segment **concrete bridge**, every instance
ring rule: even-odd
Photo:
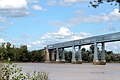
[[[81,46],[86,45],[88,45],[93,44],[94,46],[94,55],[93,64],[101,64],[105,65],[106,64],[105,55],[105,43],[107,42],[120,41],[120,32],[116,32],[118,33],[115,33],[103,35],[90,37],[82,39],[76,40],[65,42],[59,43],[48,45],[47,46],[45,50],[46,56],[46,61],[52,61],[54,60],[57,62],[64,62],[65,60],[64,49],[70,47],[72,47],[72,61],[70,62],[75,63],[82,63],[82,57],[81,50]],[[102,53],[100,61],[98,58],[98,53],[97,44],[100,43],[101,45]],[[76,62],[75,54],[76,52],[75,47],[77,47],[78,45],[78,52],[77,50],[78,54],[78,59]],[[62,51],[62,60],[59,59],[59,49],[63,50]],[[56,51],[56,60],[55,60],[54,51],[55,49]]]

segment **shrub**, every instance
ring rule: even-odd
[[[22,67],[18,68],[16,65],[11,63],[9,58],[8,60],[3,68],[0,69],[1,74],[2,73],[0,77],[0,80],[48,80],[48,76],[49,74],[45,72],[37,72],[35,70],[31,76],[30,73],[24,74],[22,72]]]

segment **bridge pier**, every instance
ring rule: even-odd
[[[60,49],[56,48],[56,62],[57,62],[61,61],[59,59],[59,50]]]
[[[78,64],[82,64],[82,55],[81,50],[81,46],[78,46],[78,60],[75,62]]]
[[[49,49],[47,48],[45,48],[45,53],[44,51],[45,55],[45,62],[50,62],[50,56]]]
[[[62,60],[60,61],[65,62],[65,52],[63,47],[62,50]]]
[[[59,50],[60,49],[56,48],[56,63],[65,63],[65,59],[64,52],[64,48],[62,48],[62,59],[60,61],[59,54]]]
[[[55,51],[53,49],[51,52],[51,61],[55,61]]]
[[[96,41],[94,44],[94,57],[93,64],[96,65],[105,65],[106,64],[105,55],[105,45],[106,44],[102,43],[102,53],[100,61],[98,58],[98,54],[97,43]]]
[[[74,64],[76,63],[75,55],[76,51],[75,50],[75,46],[73,44],[72,49],[72,59],[71,63]]]
[[[102,51],[101,60],[101,64],[106,65],[105,52],[105,43],[101,43],[102,45]]]
[[[96,41],[94,44],[94,55],[93,64],[95,65],[99,64],[98,56],[97,43]]]

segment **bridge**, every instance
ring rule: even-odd
[[[120,41],[120,32],[118,32],[116,33],[108,34],[97,36],[90,37],[82,39],[70,41],[58,43],[54,44],[48,45],[47,46],[45,49],[46,59],[46,61],[52,61],[54,60],[57,62],[65,62],[65,60],[64,49],[67,48],[72,47],[72,58],[71,63],[80,63],[81,65],[82,61],[81,46],[93,44],[94,46],[94,55],[93,64],[100,64],[104,65],[106,64],[105,55],[105,43],[107,42]],[[98,50],[97,48],[98,44],[101,44],[102,53],[100,61],[98,58]],[[77,47],[78,45],[78,52],[77,50],[78,54],[78,59],[76,62],[75,54],[76,52],[75,47]],[[59,49],[63,50],[62,51],[62,60],[59,59]],[[55,49],[56,51],[56,60],[55,60],[54,51]]]

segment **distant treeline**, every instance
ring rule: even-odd
[[[14,46],[15,45],[10,45],[12,44],[8,42],[6,43],[2,43],[2,45],[0,47],[0,61],[4,61],[8,59],[9,58],[12,60],[10,61],[17,62],[43,62],[45,61],[45,57],[42,50],[38,50],[28,51],[27,49],[27,45],[21,45],[19,48]],[[93,55],[94,51],[94,47],[92,44],[90,47],[90,50],[86,50],[85,48],[82,48],[82,60],[86,62],[91,62],[93,61],[94,53]],[[120,62],[120,54],[116,54],[111,51],[105,51],[106,55],[106,61],[109,62]],[[72,55],[72,51],[65,51],[65,58],[66,62],[71,62]],[[101,56],[101,52],[98,47],[99,56],[99,60]],[[60,52],[59,56],[60,54],[60,60],[62,57],[61,51],[58,52]],[[76,55],[76,60],[78,56],[77,57],[77,52]]]
[[[18,62],[43,62],[44,60],[44,55],[42,54],[42,50],[38,50],[30,51],[27,50],[27,45],[21,45],[19,48],[14,46],[15,45],[10,45],[12,44],[8,42],[6,43],[2,43],[2,45],[0,47],[0,61],[4,61],[8,59],[9,57],[11,60],[11,61],[15,62],[13,61]]]

